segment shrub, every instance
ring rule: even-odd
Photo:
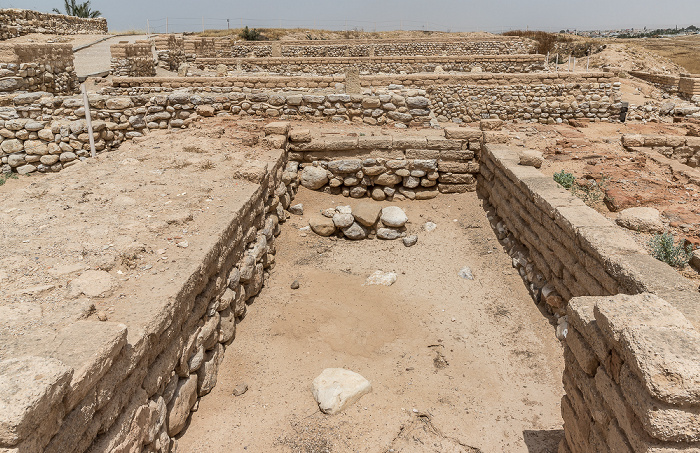
[[[13,173],[0,173],[0,186],[4,185],[7,180],[10,179],[16,179],[18,178],[17,174]]]
[[[676,267],[684,267],[689,261],[693,252],[691,244],[685,244],[681,241],[676,245],[674,236],[671,233],[655,234],[650,240],[648,244],[653,257],[670,265]]]
[[[247,26],[245,26],[240,33],[241,38],[247,41],[260,41],[264,40],[264,38],[259,30],[255,28],[251,29]]]
[[[566,189],[570,189],[573,187],[575,180],[575,176],[571,173],[562,170],[558,173],[555,173],[553,176],[554,181],[556,182]]]

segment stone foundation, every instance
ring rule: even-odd
[[[174,438],[184,427],[190,412],[215,385],[219,364],[227,347],[235,338],[236,325],[246,315],[246,305],[251,303],[262,287],[268,271],[274,264],[274,240],[297,185],[294,174],[285,172],[285,154],[280,149],[270,152],[270,160],[254,168],[237,168],[239,178],[249,180],[237,185],[238,199],[214,221],[216,232],[209,238],[197,239],[202,246],[189,251],[195,262],[184,274],[165,284],[160,296],[131,301],[129,309],[139,311],[136,318],[131,314],[127,325],[109,321],[98,321],[94,315],[85,320],[75,321],[60,329],[42,334],[31,348],[33,356],[15,357],[15,349],[24,351],[21,341],[9,342],[0,354],[0,445],[2,451],[35,452],[177,451],[177,442]]]

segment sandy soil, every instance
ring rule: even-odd
[[[409,231],[418,232],[419,243],[408,249],[399,241],[364,240],[357,243],[300,232],[311,212],[355,201],[301,189],[295,202],[304,203],[305,216],[290,218],[277,242],[277,263],[268,282],[237,329],[237,339],[227,350],[214,391],[200,401],[199,409],[179,443],[180,452],[269,451],[294,452],[469,451],[553,452],[562,435],[560,411],[562,361],[561,348],[548,319],[537,309],[489,226],[477,195],[443,196],[427,202],[399,202],[409,215]],[[373,392],[338,416],[321,415],[310,391],[311,381],[327,367],[344,367],[360,373],[372,382]],[[398,281],[391,287],[362,286],[367,276],[377,269],[399,273]],[[457,272],[468,265],[476,276],[474,281],[459,279]],[[233,397],[232,390],[244,382],[250,389],[241,397]],[[429,219],[439,226],[430,234],[421,228]],[[295,279],[301,283],[300,290],[289,289]]]

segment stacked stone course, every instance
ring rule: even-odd
[[[111,54],[111,72],[114,76],[131,77],[154,77],[156,73],[155,62],[152,53],[152,45],[150,41],[143,40],[132,43],[122,42],[110,46]]]
[[[78,82],[73,63],[73,52],[70,44],[0,44],[0,93],[5,92],[24,91],[35,92],[39,91],[57,94],[74,94],[77,90]]]
[[[467,72],[522,73],[535,72],[544,69],[544,55],[480,55],[478,56],[426,56],[420,57],[410,56],[360,57],[307,57],[303,58],[285,57],[230,59],[202,58],[196,59],[196,66],[214,71],[221,64],[226,65],[229,71],[242,71],[247,73],[268,72],[277,74],[314,75],[328,75],[344,73],[348,68],[356,68],[365,74],[388,73],[415,73],[443,71],[452,72]]]
[[[107,22],[105,18],[88,19],[58,14],[48,14],[35,11],[20,9],[0,9],[0,40],[5,40],[33,33],[55,34],[62,35],[85,34],[104,34],[108,32]]]
[[[370,197],[376,200],[392,199],[396,193],[411,199],[423,200],[436,197],[440,193],[462,193],[476,190],[476,175],[479,171],[479,154],[481,149],[482,131],[471,128],[451,128],[445,130],[444,136],[413,136],[397,135],[359,136],[312,138],[310,131],[297,129],[290,132],[289,159],[303,168],[313,166],[322,169],[327,175],[311,188],[355,198]]]
[[[559,452],[692,451],[700,447],[698,426],[700,383],[697,363],[700,356],[700,334],[696,331],[700,321],[700,295],[695,287],[669,266],[651,257],[620,229],[534,168],[519,165],[518,150],[486,143],[482,152],[478,189],[487,202],[494,206],[497,216],[492,220],[499,238],[506,246],[521,274],[529,274],[534,297],[558,315],[566,314],[557,330],[565,341],[565,370],[563,379],[566,395],[562,401],[565,437],[559,448]]]
[[[627,134],[622,136],[621,141],[623,146],[630,151],[637,151],[641,148],[648,148],[665,156],[677,160],[682,163],[691,167],[696,167],[700,166],[700,137],[684,136],[658,135],[647,135]]]

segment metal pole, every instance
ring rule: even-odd
[[[226,19],[227,21],[227,30],[230,29],[230,19]]]
[[[204,24],[204,19],[202,16],[202,29],[203,33],[205,31]]]
[[[587,55],[587,61],[586,68],[586,72],[589,72],[589,65],[590,55]]]
[[[85,112],[86,121],[88,130],[89,140],[91,153],[91,157],[95,158],[96,153],[91,120],[91,116],[89,102],[87,94],[84,83],[81,86],[81,90],[83,97]]]
[[[559,55],[557,52],[556,58],[556,62],[555,64],[556,70],[558,73],[558,67]]]
[[[170,33],[169,32],[169,23],[167,15],[166,17],[166,34]]]
[[[150,28],[149,19],[147,19],[147,34],[150,35]]]
[[[573,72],[577,71],[576,70],[576,57],[573,57]]]

